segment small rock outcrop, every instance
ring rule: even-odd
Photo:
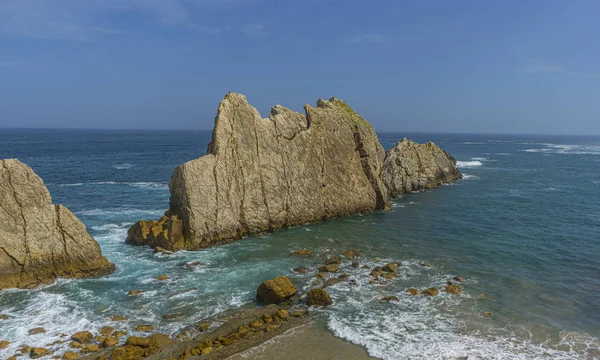
[[[316,288],[307,292],[307,297],[306,302],[308,306],[328,306],[333,304],[333,300],[330,297],[326,290],[320,288]]]
[[[390,197],[398,197],[405,193],[413,191],[421,191],[437,187],[443,183],[451,182],[462,178],[462,175],[456,167],[456,160],[434,143],[419,144],[406,138],[399,142],[391,149],[387,151],[381,176]]]
[[[199,249],[227,243],[249,236],[369,211],[390,209],[389,199],[409,191],[428,189],[462,177],[455,165],[456,161],[433,143],[419,145],[408,140],[400,142],[386,154],[371,125],[344,102],[338,99],[318,100],[316,107],[304,105],[304,115],[278,105],[272,108],[269,117],[263,119],[257,110],[249,104],[244,94],[228,93],[219,105],[211,140],[206,155],[178,166],[173,173],[169,186],[171,194],[169,209],[159,221],[139,221],[129,229],[126,243],[162,248],[170,251]],[[347,257],[352,260],[358,252],[348,252]],[[306,251],[295,256],[311,256]]]
[[[54,282],[56,277],[79,278],[105,275],[114,271],[116,267],[103,256],[99,245],[87,232],[85,225],[72,213],[62,205],[53,205],[50,195],[41,178],[35,174],[31,168],[15,159],[0,160],[0,289],[11,288],[29,288]]]
[[[291,281],[285,276],[281,276],[274,279],[268,280],[262,283],[257,290],[257,299],[262,302],[268,304],[274,304],[282,302],[286,300],[297,293],[297,289]]]

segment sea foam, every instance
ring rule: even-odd
[[[471,161],[457,161],[456,166],[460,168],[469,168],[478,167],[482,165],[482,162],[478,160],[473,160]]]

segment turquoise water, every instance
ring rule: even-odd
[[[403,261],[399,277],[383,286],[368,285],[370,269],[352,269],[348,261],[342,267],[358,285],[340,284],[328,288],[336,304],[330,309],[321,311],[328,329],[337,336],[364,346],[371,355],[387,359],[453,359],[462,355],[474,359],[585,359],[600,358],[600,259],[600,172],[600,137],[566,137],[379,133],[381,141],[387,149],[406,136],[420,142],[433,140],[457,158],[465,180],[422,193],[408,195],[393,201],[391,210],[330,221],[240,241],[229,245],[196,252],[180,252],[170,256],[153,254],[150,249],[125,245],[126,230],[136,220],[159,217],[168,206],[168,182],[174,166],[202,155],[210,138],[210,132],[149,132],[2,130],[0,137],[0,158],[18,158],[28,164],[44,179],[56,203],[63,203],[79,216],[102,247],[105,256],[118,266],[115,274],[98,279],[60,280],[55,284],[35,291],[7,290],[0,292],[0,312],[14,317],[0,322],[0,340],[12,341],[8,350],[0,351],[0,358],[9,357],[20,344],[43,345],[55,341],[61,333],[100,329],[111,315],[125,315],[131,320],[120,327],[132,331],[139,324],[153,324],[161,331],[175,334],[181,327],[223,310],[253,301],[257,286],[266,279],[285,273],[300,287],[309,289],[313,274],[299,275],[290,270],[298,266],[316,267],[331,252],[359,249],[361,265],[375,266],[390,261]],[[464,295],[454,296],[442,293],[436,298],[409,297],[404,292],[407,287],[441,287],[454,275],[465,276]],[[290,253],[297,248],[315,249],[319,255],[310,259],[293,258]],[[378,297],[395,294],[401,298],[398,303],[380,303]],[[161,318],[168,313],[182,313],[186,317],[172,323]],[[48,333],[29,337],[26,330],[42,325]],[[197,260],[204,264],[191,270],[182,265]],[[140,297],[126,295],[132,289],[146,290]],[[165,273],[171,280],[159,283],[152,279]],[[422,261],[434,265],[428,269],[419,265]],[[491,317],[481,316],[484,311],[493,312]]]

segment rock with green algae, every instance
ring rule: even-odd
[[[42,284],[52,284],[57,277],[68,278],[78,278],[91,277],[109,274],[115,270],[115,266],[103,256],[100,247],[94,238],[89,235],[84,224],[64,206],[52,204],[52,200],[49,192],[42,180],[30,167],[15,159],[0,160],[0,202],[2,209],[0,213],[0,290],[8,288],[32,288]]]

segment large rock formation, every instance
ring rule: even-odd
[[[439,186],[443,183],[447,183],[462,178],[462,175],[456,167],[456,160],[434,143],[418,144],[408,139],[404,139],[397,143],[393,148],[387,151],[382,172],[381,177],[388,191],[390,197],[397,197],[407,192],[416,191],[421,191]]]
[[[52,283],[56,277],[78,278],[103,275],[114,271],[115,266],[103,257],[99,245],[87,232],[84,224],[64,206],[52,204],[50,195],[41,178],[35,174],[31,168],[16,159],[0,160],[0,289],[11,288],[30,288],[42,284]]]
[[[392,196],[400,195],[396,181],[407,183],[406,177],[414,178],[414,184],[421,184],[421,178],[441,176],[426,183],[426,189],[430,184],[452,180],[457,177],[445,176],[447,171],[459,173],[452,162],[451,168],[433,171],[428,167],[418,167],[424,164],[441,164],[442,155],[431,157],[427,152],[430,145],[417,146],[416,156],[427,153],[425,163],[417,162],[416,167],[398,160],[405,152],[400,150],[385,153],[371,125],[341,100],[332,98],[328,101],[318,100],[316,109],[305,104],[305,115],[278,105],[272,108],[269,118],[263,119],[255,108],[251,106],[242,94],[228,93],[220,103],[207,155],[179,166],[174,171],[170,184],[170,208],[160,221],[140,221],[129,230],[127,242],[131,244],[157,246],[173,251],[185,249],[192,250],[230,242],[244,237],[357,213],[389,208],[388,185],[393,191]]]
[[[273,107],[269,118],[263,119],[257,110],[248,103],[245,96],[229,92],[220,104],[216,118],[212,138],[207,155],[179,166],[175,170],[170,183],[171,196],[170,209],[161,227],[176,217],[183,222],[183,241],[173,241],[171,246],[160,246],[168,250],[195,249],[226,243],[243,237],[308,223],[389,207],[387,191],[380,178],[385,153],[371,125],[342,101],[334,98],[327,101],[319,100],[316,109],[305,104],[305,115],[279,106]],[[140,221],[130,230],[127,242],[138,244],[146,242],[152,245],[158,241],[153,232],[141,229],[157,227]],[[158,236],[165,234],[157,229]]]

